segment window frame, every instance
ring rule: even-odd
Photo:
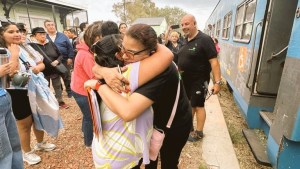
[[[219,19],[216,24],[216,37],[219,38],[221,31],[221,19]]]
[[[233,29],[234,29],[233,36],[233,41],[244,43],[248,43],[252,40],[251,39],[253,31],[254,20],[255,18],[255,14],[257,6],[257,0],[245,0],[245,1],[241,3],[241,4],[237,6],[236,11],[235,17],[235,21]],[[255,9],[253,11],[253,20],[251,21],[246,21],[246,13],[248,5],[253,2],[255,3]],[[243,33],[246,28],[246,25],[250,23],[252,23],[252,25],[250,35],[248,39],[243,38],[244,36],[244,34]],[[242,22],[237,25],[238,18],[237,15],[239,11],[240,8],[244,8],[242,12]],[[240,26],[241,26],[241,38],[237,38],[236,35],[237,27]]]
[[[232,12],[231,10],[230,12],[229,12],[224,16],[223,23],[222,35],[222,39],[227,40],[229,40],[230,36],[231,29],[232,19],[232,15],[233,17]],[[226,34],[224,37],[224,33],[226,30]],[[230,19],[230,25],[229,22],[229,17]]]

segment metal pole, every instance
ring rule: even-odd
[[[26,1],[27,13],[29,21],[30,31],[31,33],[32,28],[31,19],[30,18],[29,11],[28,4],[27,0]]]
[[[57,26],[55,13],[55,9],[54,5],[52,5],[52,9],[53,17],[53,22],[54,20],[56,30],[57,30]]]
[[[73,13],[74,11],[72,9],[72,15],[73,27],[72,25],[73,29],[75,24],[74,23],[74,18]]]

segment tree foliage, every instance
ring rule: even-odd
[[[112,12],[114,12],[117,17],[123,22],[125,22],[129,24],[132,23],[135,19],[143,17],[165,17],[168,24],[171,25],[175,24],[179,24],[182,17],[187,14],[186,12],[181,9],[177,7],[168,7],[160,8],[156,7],[155,3],[150,0],[123,0],[122,2],[114,3]]]

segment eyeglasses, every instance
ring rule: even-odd
[[[132,59],[133,57],[134,59],[134,56],[139,54],[143,52],[148,50],[148,48],[138,51],[128,50],[127,51],[121,43],[121,46],[118,48],[120,48],[120,52],[117,53],[116,56],[117,57],[120,59],[122,59],[122,57],[125,53],[126,55],[126,56]]]

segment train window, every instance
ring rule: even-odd
[[[221,20],[219,20],[217,21],[216,32],[216,37],[219,37],[221,29]]]
[[[216,28],[214,23],[212,26],[212,32],[211,37],[215,37]]]
[[[232,12],[230,12],[224,16],[223,26],[223,30],[222,35],[223,39],[229,39],[230,34],[230,30],[232,18]]]
[[[234,34],[234,40],[246,42],[250,42],[249,41],[251,37],[252,30],[254,17],[254,14],[256,6],[256,0],[251,0],[253,1],[246,1],[238,7],[236,17],[235,27]]]

